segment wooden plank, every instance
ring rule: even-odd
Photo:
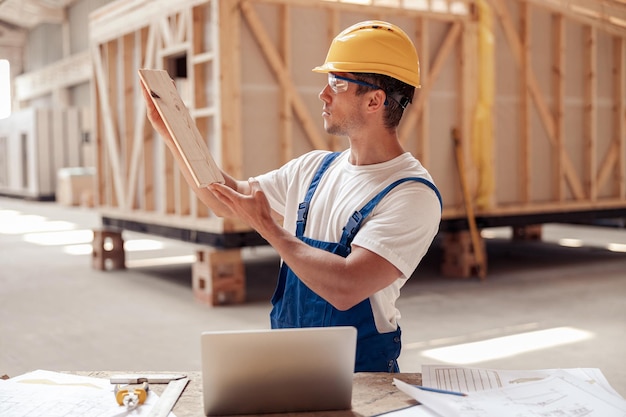
[[[89,31],[90,39],[95,42],[102,43],[107,42],[118,37],[123,34],[139,30],[146,26],[146,22],[157,22],[160,17],[164,15],[175,13],[186,7],[190,7],[197,4],[207,3],[207,0],[179,0],[175,1],[167,0],[130,0],[126,1],[115,1],[98,9],[90,14]]]
[[[107,195],[111,198],[114,191],[116,199],[120,202],[124,202],[124,196],[122,191],[123,187],[119,157],[119,147],[113,115],[111,113],[113,103],[110,98],[107,82],[106,74],[109,74],[104,68],[101,53],[105,53],[97,45],[93,45],[92,57],[94,58],[94,66],[97,91],[98,103],[100,110],[99,114],[102,125],[102,136],[106,145],[99,144],[98,148],[100,152],[106,151],[105,156],[102,161],[98,175],[102,176],[102,182],[100,184],[104,189],[102,190],[100,204],[116,205]],[[108,181],[105,177],[109,171],[109,167],[111,167],[111,177]],[[107,154],[108,155],[109,165],[107,163]]]
[[[520,176],[519,184],[520,190],[520,200],[522,204],[528,204],[531,198],[532,188],[531,163],[532,155],[531,129],[530,110],[530,99],[527,87],[529,83],[529,74],[532,65],[531,56],[531,21],[530,7],[527,2],[519,2],[520,26],[521,60],[519,67],[520,74],[519,93],[519,124],[520,146],[518,157]]]
[[[342,30],[340,20],[340,13],[338,9],[326,9],[327,20],[327,24],[325,25],[326,31],[326,40],[325,44],[330,45],[336,35]],[[340,136],[326,133],[325,138],[329,144],[331,150],[336,151],[342,150],[342,143],[344,142],[344,138]]]
[[[146,210],[155,210],[155,174],[154,161],[155,157],[153,152],[155,139],[155,134],[153,129],[148,122],[145,110],[145,105],[141,99],[137,116],[141,115],[141,123],[137,122],[137,127],[141,126],[141,130],[142,142],[140,146],[143,150],[141,153],[143,182],[143,187],[139,197],[143,203],[142,207]],[[152,67],[154,64],[154,60],[155,30],[153,24],[148,27],[144,27],[139,31],[140,47],[140,57],[144,67]]]
[[[183,8],[176,17],[176,21],[178,22],[178,26],[176,28],[176,34],[175,39],[178,44],[185,42],[186,40],[190,38],[188,29],[191,24],[191,12],[190,8]]]
[[[597,45],[595,28],[587,26],[583,28],[583,47],[584,89],[583,98],[584,102],[583,127],[583,169],[586,188],[590,201],[597,200],[598,189],[597,184],[597,77],[596,73],[597,57]]]
[[[418,18],[416,24],[416,32],[415,34],[416,46],[419,55],[420,75],[420,79],[429,79],[430,59],[430,55],[429,44],[430,40],[429,33],[429,21],[424,18]],[[416,129],[417,135],[415,139],[417,143],[416,150],[416,158],[425,166],[429,166],[430,148],[430,141],[428,140],[430,136],[430,119],[429,112],[430,106],[424,106],[422,112],[422,116],[417,123],[419,127]],[[415,94],[418,95],[424,94],[420,90],[416,90]]]
[[[279,109],[279,145],[281,156],[281,163],[284,164],[294,157],[293,152],[293,136],[292,132],[293,126],[293,114],[291,106],[292,97],[289,90],[281,90]],[[282,4],[279,8],[279,20],[280,30],[279,51],[280,57],[285,64],[285,70],[290,73],[292,72],[291,65],[291,26],[290,7]]]
[[[114,191],[109,187],[111,205],[127,208],[124,202],[120,197],[123,196],[125,172],[122,154],[120,122],[119,99],[119,74],[118,70],[119,66],[119,49],[120,37],[105,44],[106,56],[105,64],[106,68],[105,73],[108,80],[106,87],[109,99],[105,112],[108,112],[108,116],[114,129],[114,134],[107,137],[109,142],[115,142],[116,153],[109,152],[109,161],[118,161],[116,166],[107,164],[107,175],[112,176],[117,178],[117,180],[109,180],[108,183],[114,185]]]
[[[396,14],[400,14],[405,17],[410,18],[426,17],[430,19],[446,22],[472,19],[473,0],[454,0],[454,7],[450,7],[445,1],[437,0],[403,2],[402,0],[398,1],[390,6],[389,1],[377,2],[357,0],[329,0],[325,1],[315,0],[288,0],[289,4],[293,7],[299,7],[322,8],[329,10],[337,10],[343,12],[360,14],[367,13],[368,16],[381,17],[385,20],[390,13]],[[255,2],[270,4],[284,4],[286,0],[251,0]]]
[[[15,96],[16,100],[23,101],[28,100],[54,92],[56,90],[80,84],[91,81],[92,72],[90,56],[89,52],[80,52],[50,64],[42,68],[16,76],[14,81],[15,89]]]
[[[90,112],[92,125],[92,140],[94,148],[93,154],[94,158],[93,164],[96,172],[96,179],[94,182],[95,187],[94,192],[94,206],[99,207],[103,206],[104,197],[105,179],[103,174],[105,153],[106,151],[104,143],[104,129],[101,115],[102,113],[101,99],[98,86],[97,74],[95,70],[96,63],[96,59],[94,56],[94,82],[92,82],[90,87],[91,95],[90,99],[92,111]],[[93,53],[100,53],[100,48],[94,45],[89,45]]]
[[[183,8],[180,12],[170,18],[171,22],[172,32],[175,33],[174,43],[184,49],[185,59],[185,65],[187,73],[185,76],[185,84],[192,87],[187,90],[186,98],[192,107],[193,101],[189,91],[193,91],[193,87],[195,82],[195,78],[190,76],[189,69],[192,66],[190,57],[191,53],[191,35],[187,29],[191,29],[191,10],[188,8]],[[192,212],[192,199],[196,200],[197,198],[178,169],[175,176],[177,179],[176,185],[179,196],[176,214],[187,216]],[[180,77],[182,74],[176,74]]]
[[[579,0],[526,0],[547,10],[555,12],[565,16],[573,21],[592,26],[611,34],[623,37],[626,36],[626,3],[622,0],[603,0],[599,1]]]
[[[243,177],[243,171],[242,94],[241,87],[241,17],[239,7],[239,0],[222,0],[219,5],[219,16],[218,20],[219,28],[219,45],[216,49],[220,51],[220,91],[229,93],[220,94],[219,103],[221,118],[221,134],[219,139],[222,146],[222,167],[230,174],[237,178]]]
[[[126,180],[126,190],[134,189],[129,179],[134,169],[133,164],[133,149],[136,142],[135,129],[135,119],[132,117],[135,111],[135,99],[136,94],[133,87],[135,83],[134,70],[134,49],[135,33],[125,35],[121,38],[122,48],[122,74],[123,92],[122,103],[124,115],[123,125],[122,142],[124,153]],[[130,209],[137,209],[137,201],[133,194],[127,193],[126,198]]]
[[[621,37],[616,36],[613,39],[613,100],[614,107],[613,112],[613,138],[616,148],[617,161],[614,178],[614,191],[616,196],[623,200],[626,199],[626,103],[624,98],[626,83],[626,76],[625,51],[626,41]]]
[[[192,175],[196,186],[203,188],[214,182],[224,183],[224,179],[219,168],[215,162],[182,100],[175,88],[168,73],[163,70],[140,69],[139,73],[143,84],[150,93],[152,100],[164,121],[166,126]]]
[[[566,44],[564,20],[563,16],[559,14],[552,15],[553,62],[552,67],[553,107],[555,146],[555,151],[552,158],[553,164],[552,176],[553,178],[553,188],[555,192],[557,201],[564,201],[565,197],[565,192],[563,160],[564,151],[565,113],[565,106],[564,102],[565,90],[565,48]]]
[[[137,183],[140,169],[141,156],[146,153],[143,146],[146,120],[144,100],[138,100],[136,106],[130,110],[134,110],[134,118],[132,136],[127,137],[129,144],[129,152],[128,156],[129,162],[128,173],[127,194],[126,198],[130,203],[134,210],[144,206],[144,201],[142,196],[135,196],[138,185]],[[141,47],[146,44],[147,31],[140,31],[133,34],[134,40],[139,39],[140,43],[137,47],[134,42],[128,45],[132,50],[131,57],[137,55],[140,63],[144,61],[145,50]],[[129,80],[135,80],[134,74],[134,70],[132,71],[133,77],[130,72],[126,75]],[[131,119],[133,112],[129,111],[127,114],[127,118]],[[131,88],[132,93],[136,94],[135,90]]]
[[[206,138],[210,137],[209,133],[210,119],[215,121],[217,114],[214,107],[207,107],[208,102],[205,91],[206,79],[207,75],[205,69],[205,64],[217,66],[214,60],[216,53],[212,50],[206,50],[204,39],[204,28],[206,23],[210,25],[213,23],[210,19],[215,17],[206,14],[208,5],[201,5],[193,7],[191,11],[191,21],[187,28],[188,32],[188,40],[191,45],[190,56],[188,56],[188,78],[194,81],[190,89],[192,108],[191,113],[202,136]],[[192,202],[191,210],[193,215],[198,218],[209,216],[209,208],[196,197]],[[209,110],[208,114],[201,114],[203,110]]]

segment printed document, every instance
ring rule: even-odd
[[[529,417],[626,417],[626,401],[608,383],[600,371],[596,369],[541,370],[533,371],[507,371],[439,365],[428,365],[423,368],[423,382],[424,386],[468,394],[462,396],[426,391],[396,379],[394,383],[399,389],[413,398],[436,415],[443,417],[500,417],[504,416]]]
[[[89,417],[146,416],[159,397],[154,392],[150,392],[144,404],[128,412],[125,406],[118,405],[114,395],[114,385],[107,379],[89,377],[41,370],[37,370],[6,380],[0,380],[0,417],[67,417],[74,416]],[[169,417],[173,417],[174,413],[170,413]]]

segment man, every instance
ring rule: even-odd
[[[404,151],[397,136],[397,126],[419,83],[418,57],[410,38],[397,26],[383,21],[366,21],[354,25],[340,33],[333,41],[324,64],[312,70],[328,75],[328,83],[318,95],[323,103],[322,115],[326,132],[349,137],[350,148],[340,154],[317,150],[306,154],[269,173],[244,181],[239,181],[224,173],[226,183],[195,190],[199,197],[219,216],[237,216],[253,228],[274,247],[283,260],[278,283],[272,299],[271,323],[273,328],[350,325],[358,329],[356,371],[399,372],[397,361],[401,347],[401,331],[398,325],[399,313],[395,306],[400,290],[426,252],[438,230],[441,214],[441,198],[426,169],[409,153]],[[165,139],[189,183],[193,187],[191,177],[158,114],[146,95],[149,117],[155,128]],[[284,218],[283,227],[276,222],[273,210]]]

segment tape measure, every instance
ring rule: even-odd
[[[159,397],[157,403],[153,406],[148,414],[148,417],[167,417],[181,395],[189,381],[189,377],[175,380],[169,382],[165,390]]]

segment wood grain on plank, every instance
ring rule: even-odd
[[[224,179],[222,174],[211,154],[187,108],[184,104],[169,75],[166,70],[139,69],[139,74],[141,81],[150,94],[151,98],[157,109],[192,175],[197,186],[201,188],[215,182],[224,183]]]

